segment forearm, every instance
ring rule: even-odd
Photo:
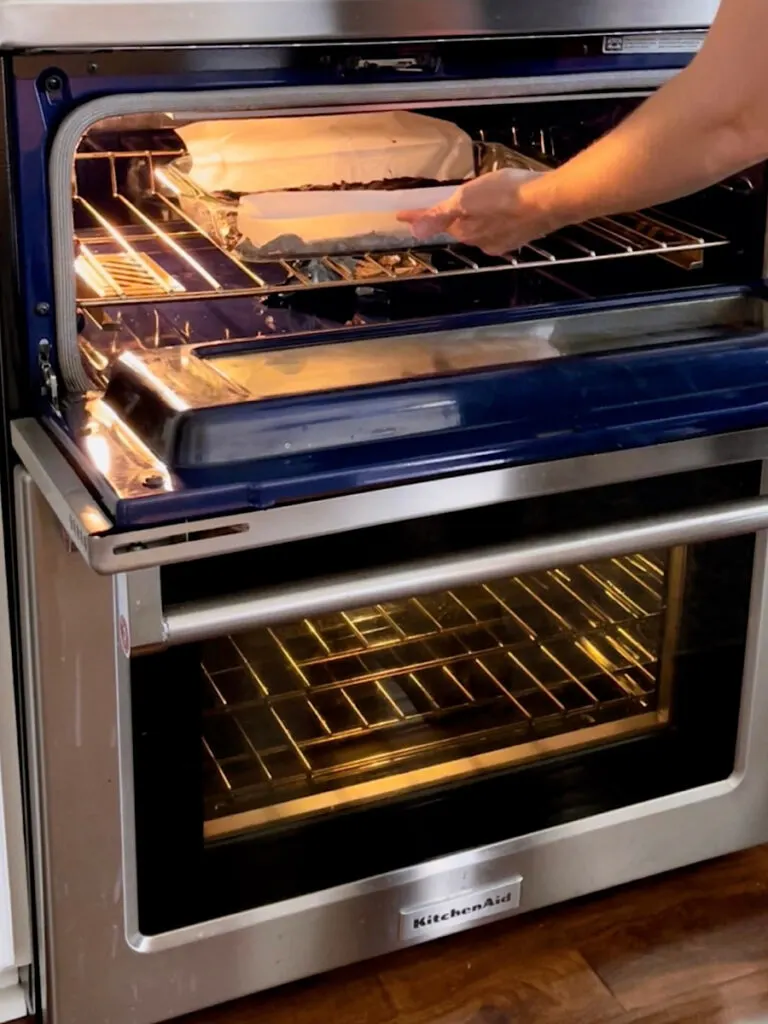
[[[521,190],[522,199],[538,210],[548,230],[596,216],[621,212],[664,202],[707,186],[768,156],[768,74],[763,50],[768,33],[768,5],[765,0],[725,0],[706,46],[691,66],[653,96],[612,132],[556,171],[528,182]]]

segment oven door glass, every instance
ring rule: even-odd
[[[136,658],[131,662],[140,924],[145,934],[311,892],[728,777],[733,770],[755,538],[749,536],[549,567],[542,571],[330,612]],[[521,539],[678,511],[758,494],[760,473],[752,465],[522,502],[241,556],[166,569],[163,583],[169,594],[224,593],[242,581],[283,581],[477,546],[477,540]]]
[[[661,668],[663,648],[676,642],[686,550],[679,547],[670,551],[630,553],[624,557],[563,568],[349,610],[224,638],[204,646],[200,656],[207,689],[203,724],[205,820],[204,834],[209,838],[339,808],[437,782],[458,779],[659,726],[668,719],[670,693]]]

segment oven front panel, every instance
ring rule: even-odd
[[[768,712],[765,688],[765,536],[754,543],[754,577],[746,646],[744,597],[752,565],[750,540],[688,545],[683,603],[623,584],[622,593],[633,602],[620,623],[603,622],[605,640],[618,628],[641,628],[662,604],[665,623],[681,610],[669,701],[669,717],[649,724],[645,716],[665,706],[663,689],[650,682],[636,653],[622,678],[641,672],[634,698],[622,688],[617,719],[628,721],[645,700],[635,737],[514,766],[490,775],[400,794],[381,806],[350,807],[319,822],[295,817],[284,825],[284,858],[246,831],[244,839],[205,839],[204,722],[227,714],[205,695],[233,695],[247,668],[228,669],[209,661],[207,678],[191,645],[165,655],[128,658],[120,651],[119,581],[95,574],[63,536],[59,522],[27,474],[18,470],[17,489],[25,672],[32,763],[39,930],[45,953],[42,1006],[56,1024],[103,1018],[118,1024],[149,1024],[431,937],[429,928],[412,939],[400,930],[421,907],[460,907],[456,901],[490,892],[525,911],[763,841],[768,835],[763,744]],[[286,867],[321,884],[339,875],[336,863],[342,864],[348,878],[333,887],[160,934],[142,934],[138,913],[199,917],[202,903],[211,915],[244,886],[253,906],[286,884]],[[705,498],[757,494],[756,473],[748,469],[707,481]],[[192,572],[176,578],[176,600],[199,595],[204,580],[224,594],[224,576]],[[594,565],[597,574],[625,573],[640,549],[626,550],[613,566]],[[153,856],[171,888],[166,894],[148,888]],[[408,866],[371,877],[360,876],[390,855]],[[575,505],[575,525],[601,519],[597,506]],[[238,576],[234,559],[226,565],[233,585],[255,578],[249,559]],[[554,707],[553,732],[578,740],[578,734]],[[539,696],[575,694],[574,687],[549,679]],[[383,854],[373,848],[365,828],[378,814]],[[529,639],[509,649],[525,665],[538,643]],[[460,799],[465,786],[486,794],[479,809]],[[564,635],[551,628],[549,645],[579,638],[578,626]],[[610,587],[595,597],[594,615],[612,601]],[[656,508],[688,507],[679,491]],[[439,715],[428,711],[419,725],[440,731]],[[182,847],[165,826],[169,816],[184,832]],[[457,853],[418,863],[437,852],[438,840]],[[658,551],[640,563],[658,577]],[[509,689],[523,707],[534,688]],[[611,521],[636,507],[615,501]],[[350,685],[352,701],[363,713],[370,707]],[[377,734],[391,742],[398,729],[383,725]],[[449,691],[424,684],[438,702]],[[421,807],[424,822],[408,810],[410,800]],[[89,963],[88,985],[82,985],[81,963]],[[130,812],[137,796],[147,817]],[[276,679],[287,665],[272,658]],[[502,842],[483,847],[477,843],[500,835]],[[427,530],[418,547],[428,549],[432,531]],[[160,770],[150,779],[148,753]],[[548,603],[565,618],[566,605]],[[214,872],[235,872],[231,883]],[[500,714],[513,702],[503,696]]]
[[[753,535],[576,564],[368,605],[239,632],[131,659],[139,930],[154,935],[379,875],[727,779],[734,770],[754,549]],[[270,550],[168,567],[163,572],[163,599],[171,604],[204,595],[214,609],[217,593],[289,583],[350,568],[361,574],[417,555],[428,557],[516,538],[519,543],[563,529],[593,530],[612,521],[684,511],[705,504],[751,497],[759,492],[759,467],[751,465],[513,504]]]
[[[125,0],[102,0],[88,5],[88,16],[66,0],[48,0],[34,13],[23,4],[8,3],[0,24],[2,46],[51,50],[68,48],[171,44],[204,46],[213,43],[241,45],[243,41],[422,39],[598,32],[612,32],[613,52],[618,52],[625,33],[639,33],[644,49],[634,42],[640,52],[658,49],[657,31],[676,31],[689,46],[714,18],[718,0],[680,0],[672,6],[665,0],[593,0],[575,5],[565,0],[542,0],[533,6],[526,0],[456,0],[437,6],[420,0],[414,6],[398,0],[291,0],[287,3],[275,3],[270,0],[227,0],[211,8],[195,0],[182,12],[173,3],[159,2],[143,10],[140,19]]]

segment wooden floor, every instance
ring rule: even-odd
[[[703,1024],[757,1024],[768,1021],[768,846],[550,910],[499,923],[353,967],[215,1010],[187,1017],[176,1024],[489,1024]]]

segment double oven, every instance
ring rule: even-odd
[[[588,221],[496,259],[455,243],[255,257],[236,245],[231,196],[201,193],[185,174],[184,126],[204,121],[409,110],[451,122],[472,138],[480,170],[519,159],[554,167],[610,129],[693,57],[714,11],[708,2],[521,3],[244,2],[132,5],[94,3],[86,20],[63,0],[39,20],[29,5],[4,6],[3,145],[3,370],[8,450],[5,483],[27,771],[38,963],[31,990],[49,1024],[149,1024],[349,963],[767,840],[768,786],[763,738],[768,725],[768,332],[764,260],[768,181],[761,165],[672,205]]]

